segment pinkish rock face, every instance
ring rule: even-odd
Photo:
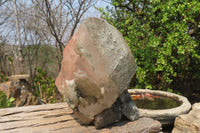
[[[103,20],[96,18],[89,18],[83,23],[79,27],[77,31],[69,42],[64,50],[63,54],[62,67],[59,75],[56,80],[56,85],[61,93],[63,94],[67,101],[69,105],[73,110],[77,118],[83,123],[88,124],[92,122],[98,114],[100,114],[107,109],[111,108],[116,101],[116,100],[127,88],[136,70],[136,64],[133,56],[131,52],[123,38],[116,28],[115,28]]]

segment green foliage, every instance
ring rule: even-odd
[[[0,108],[4,108],[8,106],[6,106],[6,101],[7,101],[5,93],[2,91],[0,91]]]
[[[16,100],[14,99],[16,98],[12,97],[8,99],[7,98],[7,97],[3,91],[0,91],[0,108],[4,108],[13,107],[14,104],[12,103]],[[8,81],[8,77],[6,76],[2,73],[0,73],[0,83],[7,81]]]
[[[34,81],[34,87],[33,87],[35,94],[41,98],[45,103],[54,103],[56,102],[56,98],[57,88],[55,85],[55,80],[52,79],[52,77],[47,75],[47,71],[46,71],[41,68],[37,68],[37,74]]]
[[[11,107],[15,104],[12,103],[15,101],[15,98],[12,97],[8,99],[7,98],[4,92],[2,91],[0,91],[0,108],[6,108]]]
[[[56,78],[57,76],[58,70],[54,68],[58,67],[57,66],[57,56],[55,55],[56,51],[56,47],[51,46],[49,45],[37,44],[33,44],[31,45],[27,45],[27,46],[23,48],[23,54],[26,61],[25,67],[30,70],[27,71],[32,71],[32,75],[33,74],[35,73],[35,69],[39,66],[46,70],[47,70],[49,76],[53,76],[51,77]],[[31,76],[34,77],[33,75]],[[29,65],[31,66],[28,66]]]
[[[128,0],[111,0],[112,7],[107,7],[107,10],[99,9],[101,13],[103,18],[120,30],[131,49],[134,56],[136,60],[138,65],[136,75],[133,81],[134,88],[143,88],[167,90],[171,91],[173,89],[189,88],[193,80],[200,78],[200,30],[200,2],[196,0],[136,0],[132,1]]]
[[[8,77],[4,75],[4,74],[0,72],[0,83],[1,83],[8,80]]]
[[[11,64],[13,62],[13,58],[10,56],[9,55],[8,59]]]
[[[10,97],[12,98],[7,99],[6,103],[7,109],[9,107],[13,107],[14,105],[15,98],[14,97]]]

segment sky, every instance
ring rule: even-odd
[[[108,6],[110,4],[107,2],[104,1],[106,0],[98,0],[97,2],[97,6],[104,7]],[[107,0],[107,1],[108,1],[109,0]]]
[[[0,36],[3,35],[7,35],[9,31],[10,35],[9,40],[7,40],[9,44],[10,43],[15,44],[16,42],[16,38],[15,34],[16,36],[15,29],[15,23],[12,24],[14,25],[6,25],[6,27],[0,27],[0,29],[1,33],[5,32],[3,33],[5,34],[0,34]],[[96,17],[100,18],[100,14],[98,10],[97,10],[93,7],[92,7],[88,10],[89,11],[85,13],[83,17],[82,21],[89,17]],[[104,7],[109,6],[109,3],[104,1],[111,1],[109,0],[95,0],[98,2],[94,5],[97,7],[106,8]],[[22,0],[20,1],[23,2],[28,2],[30,1]],[[13,27],[13,29],[10,28]],[[10,32],[11,31],[13,32]]]
[[[100,13],[93,7],[89,9],[89,13],[88,11],[90,17],[100,17]],[[109,3],[107,2],[104,1],[106,0],[97,0],[97,2],[95,6],[102,8],[106,8],[104,7],[109,6]],[[108,1],[109,0],[107,0],[107,1]]]

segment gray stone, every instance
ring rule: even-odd
[[[119,100],[121,104],[120,105],[120,106],[122,110],[122,114],[132,121],[138,118],[139,114],[138,109],[135,104],[132,100],[131,96],[130,95],[126,89],[119,97],[117,100],[118,102]]]
[[[174,124],[174,129],[173,127],[172,133],[200,133],[200,103],[196,103],[192,106],[192,110],[187,114],[181,115],[177,117]]]
[[[95,18],[89,18],[84,22],[80,25],[77,31],[69,42],[64,50],[63,54],[62,67],[60,72],[56,80],[56,85],[61,93],[63,94],[67,101],[69,105],[73,110],[76,116],[81,122],[85,124],[89,124],[94,121],[95,118],[99,118],[96,121],[96,127],[106,126],[107,124],[99,124],[102,120],[106,119],[107,114],[111,114],[113,111],[113,120],[106,122],[108,123],[112,123],[121,119],[119,116],[124,115],[131,120],[134,120],[138,118],[137,109],[133,101],[128,98],[126,101],[126,97],[130,97],[129,94],[126,94],[126,90],[136,70],[136,63],[132,54],[128,46],[124,40],[122,36],[117,29],[112,26],[105,21],[101,19]],[[119,96],[124,93],[124,95],[119,102],[125,105],[119,107],[120,109],[113,108],[114,104]],[[122,114],[116,114],[116,112],[120,112]],[[106,112],[107,109],[110,112]]]
[[[105,128],[101,130],[98,131],[101,133],[106,133],[104,132],[109,133],[161,133],[162,127],[161,123],[158,121],[150,118],[144,117],[141,118],[133,122],[130,122],[126,123],[126,121],[122,120],[122,122],[113,124],[112,127]]]
[[[27,74],[23,74],[19,75],[13,75],[9,77],[10,82],[11,81],[22,80],[29,80],[30,78],[31,77]]]
[[[113,122],[117,122],[121,120],[122,114],[121,116],[121,111],[120,106],[115,106],[119,104],[114,104],[114,106],[112,106],[112,107],[105,110],[99,114],[95,116],[94,120],[94,124],[96,128],[101,128],[105,126],[107,126],[113,123]]]
[[[111,108],[105,110],[101,113],[95,116],[94,122],[94,126],[95,124],[96,128],[100,128],[104,126],[106,126],[113,123],[113,122],[117,122],[121,120],[122,116],[124,116],[130,120],[133,121],[137,119],[138,119],[139,115],[138,109],[137,108],[129,94],[127,90],[125,90],[118,98],[114,104],[113,104]]]

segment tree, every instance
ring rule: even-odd
[[[180,91],[185,90],[189,90],[194,80],[200,79],[200,40],[200,2],[195,0],[132,0],[111,0],[111,7],[108,7],[106,11],[100,9],[102,17],[119,29],[128,43],[136,60],[138,65],[136,75],[133,80],[134,88],[140,88],[159,89],[166,90],[177,89]]]
[[[16,56],[16,57],[19,61],[21,66],[19,67],[22,68],[23,68],[24,62],[24,60],[22,54],[22,45],[21,41],[20,32],[19,21],[17,8],[16,4],[16,0],[13,0],[14,11],[16,24],[16,28],[18,41],[18,50],[19,56]],[[19,72],[23,72],[24,71],[20,69],[21,71]]]
[[[40,49],[40,46],[47,45],[53,48],[56,48],[55,55],[57,62],[57,73],[60,69],[63,49],[74,33],[79,23],[82,21],[83,17],[87,12],[89,8],[95,4],[95,0],[66,0],[68,1],[62,0],[31,0],[27,1],[21,0],[14,0],[12,1],[4,0],[0,2],[1,9],[0,12],[0,39],[2,40],[3,44],[7,43],[8,44],[18,44],[18,51],[16,45],[13,45],[13,54],[18,58],[13,60],[15,65],[18,59],[24,62],[24,67],[29,63],[29,71],[26,67],[24,73],[25,72],[33,71],[31,75],[35,73],[35,67],[42,64],[36,64],[37,59],[36,57],[32,58],[33,56],[37,56],[37,49]],[[34,50],[33,51],[21,50],[30,45],[35,45]],[[28,54],[31,60],[27,60]],[[16,69],[17,75],[20,72]],[[19,67],[14,67],[17,69]],[[29,54],[26,52],[30,52]]]
[[[8,20],[9,22],[13,12],[8,9],[10,9],[8,5],[8,0],[3,0],[1,1],[0,2],[0,6],[2,10],[0,10],[0,34],[1,32],[0,37],[0,73],[2,73],[6,75],[12,74],[11,73],[10,66],[8,62],[9,52],[10,54],[11,49],[10,49],[6,47],[6,43],[8,42],[9,38],[10,31],[4,32],[4,30],[2,30],[2,27],[6,27]],[[9,27],[12,28],[12,27],[13,26]]]
[[[93,6],[95,1],[93,0],[73,0],[61,1],[63,0],[56,1],[50,0],[52,1],[46,0],[41,0],[43,1],[37,0],[31,0],[34,5],[35,10],[37,13],[30,16],[35,16],[39,18],[44,22],[47,24],[44,27],[48,29],[49,32],[53,38],[57,51],[56,55],[57,59],[58,67],[59,65],[58,72],[61,68],[61,61],[62,53],[66,43],[68,42],[74,33],[83,16],[87,11],[89,8]]]

